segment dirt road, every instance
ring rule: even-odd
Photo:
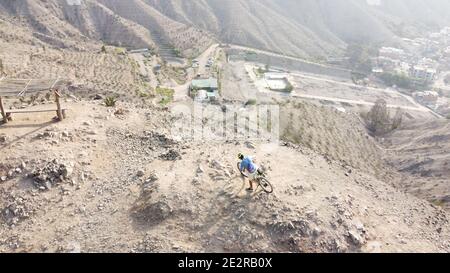
[[[230,45],[231,48],[242,50],[249,51],[266,55],[275,57],[279,57],[284,58],[290,60],[298,61],[309,64],[320,66],[326,68],[338,69],[344,71],[351,72],[350,70],[342,68],[338,68],[336,67],[323,64],[309,61],[308,60],[296,57],[289,56],[282,54],[272,52],[243,46],[235,45]]]
[[[206,75],[206,65],[208,61],[208,60],[215,52],[218,46],[218,44],[213,44],[204,52],[200,55],[197,59],[199,63],[199,69],[197,73],[203,76]],[[184,84],[174,87],[175,94],[174,95],[174,101],[182,101],[188,98],[188,89],[192,78],[188,78],[187,82]]]

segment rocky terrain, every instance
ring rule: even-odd
[[[407,178],[401,182],[398,186],[405,189],[409,192],[426,199],[436,204],[449,208],[450,200],[449,184],[450,170],[450,156],[448,152],[450,136],[450,123],[445,120],[430,122],[416,122],[412,124],[405,125],[402,129],[395,132],[386,137],[383,143],[387,150],[387,158],[391,165],[404,174],[412,174],[414,179]]]
[[[414,0],[407,6],[400,0],[373,6],[362,0],[336,1],[325,10],[323,1],[201,1],[113,0],[87,1],[31,0],[17,1],[7,0],[0,2],[0,57],[5,78],[0,85],[1,90],[16,90],[24,85],[45,91],[31,96],[9,97],[4,100],[6,109],[40,110],[55,106],[47,85],[57,79],[67,118],[57,123],[53,113],[13,114],[11,122],[0,124],[0,252],[450,252],[449,212],[444,209],[447,196],[448,156],[443,153],[448,147],[448,122],[408,125],[386,137],[381,145],[367,133],[359,117],[352,113],[293,99],[261,95],[248,80],[244,70],[235,69],[236,64],[225,64],[226,57],[219,45],[210,46],[216,37],[225,42],[242,43],[297,55],[324,55],[338,53],[352,39],[344,29],[348,24],[337,26],[334,19],[346,22],[343,7],[359,10],[361,25],[352,25],[348,30],[363,37],[365,26],[374,28],[374,39],[396,38],[393,29],[386,26],[419,10],[436,14],[434,22],[416,22],[427,26],[444,23],[447,16],[436,9],[437,0],[426,6],[422,0]],[[186,96],[187,81],[197,73],[214,75],[214,70],[222,79],[223,98],[202,108]],[[235,168],[239,152],[254,156],[275,188],[272,194],[244,191],[248,183]],[[201,67],[197,71],[169,65],[158,54],[158,50],[165,50],[189,57],[196,57]],[[279,106],[279,120],[254,120],[249,117],[261,107]],[[125,48],[151,47],[150,56],[127,53]],[[245,118],[224,125],[223,116],[235,118],[235,114]],[[279,128],[279,138],[272,139],[268,129]],[[193,109],[201,110],[201,117],[195,120],[191,115]],[[213,68],[204,68],[211,57],[217,61]],[[243,131],[257,134],[257,138],[240,135]],[[114,96],[115,103],[107,104],[109,96]],[[156,65],[162,65],[160,73],[153,71]],[[302,16],[293,18],[293,11],[301,12]],[[318,23],[315,18],[328,18]],[[382,10],[384,17],[376,16]]]
[[[122,102],[115,108],[104,107],[101,101],[87,101],[73,102],[64,102],[69,108],[69,118],[59,123],[49,122],[53,114],[43,114],[32,116],[16,116],[13,122],[1,127],[1,151],[3,155],[0,167],[0,195],[1,229],[0,252],[166,252],[203,251],[222,252],[241,251],[286,252],[446,252],[450,250],[448,213],[439,207],[393,188],[388,181],[379,179],[364,170],[320,154],[304,145],[299,146],[288,142],[275,143],[236,141],[191,141],[180,139],[171,132],[171,127],[181,116],[158,107],[142,108]],[[257,162],[264,167],[275,188],[274,194],[268,195],[259,191],[251,194],[244,191],[245,183],[235,169],[237,152],[256,155]]]
[[[308,103],[291,101],[280,105],[281,126],[281,136],[285,140],[308,147],[332,159],[338,160],[345,164],[363,169],[367,172],[380,175],[385,173],[386,167],[382,158],[383,153],[369,135],[366,130],[362,125],[357,115],[353,113],[343,113],[333,108],[317,106]]]

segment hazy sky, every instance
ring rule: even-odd
[[[377,6],[381,4],[381,0],[367,0],[367,2],[368,4],[373,6]]]

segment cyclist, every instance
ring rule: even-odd
[[[246,189],[247,191],[252,192],[253,190],[253,183],[257,183],[256,178],[257,180],[258,172],[258,167],[254,162],[254,157],[249,156],[245,156],[241,153],[239,153],[238,156],[239,160],[241,160],[240,167],[240,171],[242,172],[246,171],[250,175],[248,175],[250,187]]]

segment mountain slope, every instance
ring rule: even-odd
[[[416,178],[403,180],[398,186],[418,196],[448,208],[450,207],[450,189],[449,185],[450,179],[450,122],[445,121],[423,122],[417,123],[405,126],[400,130],[394,132],[386,137],[385,144],[389,151],[388,160],[396,169],[406,174],[411,174]]]
[[[213,36],[224,42],[239,44],[305,57],[338,55],[342,54],[347,44],[355,42],[392,44],[401,41],[397,38],[404,36],[415,36],[426,31],[436,30],[450,24],[450,2],[443,0],[392,0],[388,1],[346,0],[327,1],[323,0],[193,0],[137,0],[123,1],[119,0],[81,1],[79,5],[63,0],[51,0],[47,1],[29,0],[20,1],[4,0],[0,5],[0,14],[18,19],[21,23],[29,26],[36,32],[65,39],[76,36],[93,38],[115,44],[134,47],[153,46],[172,46],[186,55],[192,56],[197,55],[209,45]]]
[[[70,1],[62,0],[50,0],[45,2],[34,0],[17,1],[8,0],[0,2],[0,16],[5,20],[29,29],[45,42],[58,46],[67,46],[67,41],[85,41],[89,39],[98,42],[103,41],[110,44],[134,48],[151,47],[159,48],[162,35],[166,43],[187,55],[196,55],[211,44],[211,39],[208,34],[168,18],[151,7],[138,0],[128,1],[96,1],[88,0],[75,4]],[[51,39],[59,40],[57,44],[51,43]]]
[[[318,0],[252,0],[248,1],[240,0],[229,1],[207,0],[198,1],[188,0],[148,0],[145,1],[171,18],[206,29],[214,33],[224,42],[241,44],[296,55],[329,55],[340,53],[349,42],[395,42],[400,32],[411,35],[417,34],[425,29],[437,28],[450,24],[450,4],[444,0],[407,0],[379,1],[380,5],[368,5],[372,1],[360,0],[338,0],[334,1]]]
[[[256,141],[254,149],[247,147],[244,142],[175,140],[171,133],[173,122],[182,121],[183,117],[152,108],[136,108],[132,105],[121,103],[116,107],[131,110],[122,114],[111,115],[111,110],[93,101],[64,103],[70,109],[69,118],[62,122],[39,129],[19,125],[33,123],[44,123],[51,117],[47,113],[30,117],[16,116],[13,127],[2,127],[2,135],[6,136],[0,147],[1,151],[8,154],[8,161],[0,160],[0,176],[6,175],[6,181],[0,182],[0,252],[254,252],[450,252],[450,232],[447,212],[411,195],[400,192],[386,183],[361,170],[350,172],[340,163],[326,158],[303,146],[289,145],[275,146]],[[255,155],[258,164],[264,167],[276,190],[270,195],[259,192],[251,194],[245,191],[246,182],[238,174],[236,166],[238,152]],[[33,108],[47,107],[39,104]]]

